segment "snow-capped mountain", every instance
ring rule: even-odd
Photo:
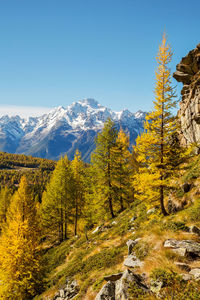
[[[129,132],[131,143],[134,143],[136,137],[143,129],[143,122],[145,117],[145,113],[141,111],[132,114],[129,110],[125,110],[118,112],[113,111],[101,105],[93,99],[85,99],[71,104],[71,105],[65,108],[60,106],[53,109],[50,112],[39,117],[31,117],[28,119],[24,119],[19,116],[10,117],[6,115],[0,118],[0,151],[15,153],[21,153],[29,155],[52,159],[57,159],[66,152],[70,160],[72,159],[76,149],[80,150],[85,161],[89,161],[91,153],[95,147],[95,138],[97,134],[103,127],[105,121],[110,117],[115,121],[118,127],[122,127],[125,131]]]

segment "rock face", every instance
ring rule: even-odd
[[[53,299],[54,300],[61,300],[61,299],[65,300],[72,299],[77,295],[79,291],[79,287],[76,281],[77,280],[73,280],[67,279],[66,281],[66,285],[61,289],[57,292]]]
[[[196,48],[189,52],[186,56],[182,58],[181,62],[177,65],[176,69],[177,69],[173,76],[177,81],[183,83],[183,87],[181,92],[182,96],[182,100],[180,103],[180,109],[178,115],[180,121],[181,127],[181,143],[186,146],[192,143],[200,143],[200,44],[198,44]]]

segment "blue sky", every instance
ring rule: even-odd
[[[155,58],[163,31],[166,30],[168,38],[174,52],[172,71],[180,60],[184,56],[200,42],[200,20],[199,16],[200,6],[200,0],[170,0],[166,1],[152,0],[59,0],[0,0],[0,106],[33,106],[52,107],[60,105],[66,106],[77,100],[85,98],[94,98],[102,104],[116,110],[127,108],[134,112],[139,109],[149,110],[152,106],[156,64]],[[179,91],[182,84],[178,84]]]

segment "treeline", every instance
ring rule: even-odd
[[[178,122],[171,112],[176,103],[174,99],[175,95],[171,82],[171,75],[168,66],[173,55],[164,35],[157,58],[158,66],[156,77],[155,98],[153,111],[146,116],[145,131],[137,138],[135,147],[130,152],[129,137],[121,128],[118,132],[112,119],[107,120],[101,133],[99,133],[96,142],[96,148],[92,156],[91,163],[87,165],[81,160],[81,154],[77,151],[73,160],[69,161],[66,156],[60,159],[48,180],[41,179],[44,174],[40,169],[40,176],[34,178],[30,176],[22,177],[19,187],[15,192],[7,186],[1,186],[0,199],[0,225],[1,229],[0,258],[0,296],[4,299],[20,299],[30,299],[40,291],[42,283],[41,275],[44,273],[40,266],[42,241],[61,242],[71,237],[84,233],[87,239],[87,232],[98,223],[110,218],[113,218],[137,200],[144,201],[149,205],[159,205],[161,213],[165,216],[169,213],[166,208],[166,198],[181,165],[187,157],[187,150],[180,147],[177,136],[178,128]]]

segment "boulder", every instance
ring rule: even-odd
[[[132,282],[133,283],[134,283],[145,292],[147,292],[149,291],[147,286],[142,282],[142,278],[140,275],[136,274],[129,270],[125,270],[127,271],[124,271],[123,275],[120,280],[117,281],[115,287],[115,300],[125,300],[130,299],[128,293],[128,288]]]
[[[143,266],[143,262],[139,259],[137,258],[135,254],[130,254],[132,255],[127,255],[129,256],[125,259],[124,264],[125,266],[130,268],[141,267]]]
[[[191,275],[196,279],[194,280],[200,280],[200,268],[194,268],[196,269],[192,269],[189,273]]]
[[[95,300],[115,300],[115,283],[111,281],[108,281],[102,288],[95,298]]]
[[[185,249],[186,253],[192,256],[200,256],[200,243],[195,242],[191,240],[181,240],[181,241],[173,239],[169,239],[165,241],[164,246],[164,247],[169,248],[178,249],[180,248]]]
[[[187,252],[185,248],[178,248],[176,249],[172,249],[173,252],[180,256],[185,257]]]

